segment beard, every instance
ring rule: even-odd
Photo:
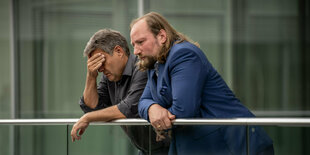
[[[139,70],[144,71],[148,69],[154,69],[154,64],[156,63],[157,59],[155,57],[151,56],[144,56],[144,57],[143,61],[142,58],[141,60],[139,55],[139,57],[139,61],[137,63],[138,68],[139,66]]]

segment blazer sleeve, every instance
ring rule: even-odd
[[[200,107],[202,100],[203,88],[207,73],[206,63],[207,59],[203,59],[201,51],[193,51],[197,49],[187,48],[182,48],[172,53],[169,66],[169,73],[171,81],[172,93],[172,105],[168,109],[172,114],[176,115],[176,118],[193,118],[198,116],[200,112]]]
[[[138,109],[138,110],[140,117],[148,121],[149,121],[148,112],[149,107],[153,104],[155,103],[155,102],[152,97],[149,84],[149,78],[148,81],[141,97],[139,102]]]

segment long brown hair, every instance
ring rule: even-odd
[[[165,63],[171,47],[175,44],[176,44],[180,43],[184,41],[188,41],[194,44],[199,47],[199,44],[196,42],[194,42],[182,33],[176,31],[168,22],[163,16],[158,13],[154,12],[149,12],[151,13],[146,14],[143,16],[132,21],[130,25],[130,29],[132,29],[133,25],[139,21],[143,19],[145,20],[150,30],[153,34],[156,37],[159,33],[161,29],[165,30],[167,35],[167,39],[164,45],[159,53],[157,57],[158,62],[161,63]]]

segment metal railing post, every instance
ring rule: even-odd
[[[153,154],[152,153],[152,152],[151,149],[152,151],[152,147],[151,138],[152,140],[151,134],[152,130],[152,126],[149,126],[149,155]]]
[[[69,155],[69,124],[67,124],[66,127],[66,154]]]
[[[247,124],[246,126],[246,151],[247,155],[250,155],[250,135],[248,134],[250,134],[249,130],[249,126]]]

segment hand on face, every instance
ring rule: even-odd
[[[155,104],[151,105],[148,111],[150,121],[152,126],[157,130],[166,130],[171,128],[172,126],[172,122],[175,118],[175,115],[171,114],[168,110],[162,107],[158,104]]]
[[[105,56],[101,53],[97,53],[93,55],[88,57],[87,66],[88,74],[95,78],[98,76],[98,70],[103,64],[105,60]]]
[[[71,133],[72,142],[74,142],[76,140],[80,140],[82,135],[85,131],[89,124],[89,122],[85,121],[82,116],[74,125],[72,128]]]

